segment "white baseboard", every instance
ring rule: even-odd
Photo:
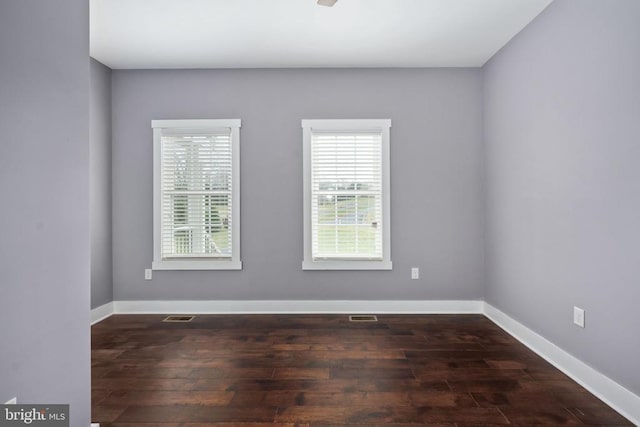
[[[95,308],[91,310],[91,326],[111,316],[114,312],[114,302],[110,302]]]
[[[484,314],[492,321],[550,363],[556,367],[635,424],[640,426],[640,397],[594,369],[538,334],[491,305],[484,302]]]
[[[466,300],[458,301],[390,301],[358,300],[345,301],[327,300],[283,300],[245,301],[241,300],[211,301],[114,301],[114,313],[119,314],[285,314],[435,314],[447,314],[482,313],[483,301]]]

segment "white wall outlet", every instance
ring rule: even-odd
[[[415,267],[413,268],[411,268],[411,279],[414,280],[419,279],[419,268]]]
[[[15,397],[9,400],[10,401],[5,402],[5,405],[8,405],[17,404],[17,397]]]
[[[573,318],[574,324],[583,328],[585,327],[585,310],[574,306]]]
[[[152,269],[145,269],[144,272],[144,276],[145,280],[152,280]]]

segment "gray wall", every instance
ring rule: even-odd
[[[90,65],[90,167],[90,218],[91,240],[91,308],[95,308],[106,303],[113,301],[112,256],[112,222],[111,207],[112,203],[111,188],[111,69],[91,58]]]
[[[21,403],[70,403],[72,426],[85,427],[90,423],[89,256],[89,119],[88,2],[83,0],[4,0],[0,4],[0,121],[0,194],[3,198],[0,213],[0,378],[0,403],[17,396]]]
[[[482,75],[480,69],[297,70],[146,70],[113,72],[113,225],[114,296],[116,300],[257,299],[482,299],[483,264],[482,139]],[[302,271],[302,132],[300,120],[306,118],[392,118],[391,142],[392,258],[395,268],[390,272],[334,272]],[[144,281],[143,269],[150,267],[152,256],[152,119],[179,119],[183,118],[241,118],[241,231],[243,271],[154,271],[153,281]],[[421,267],[421,280],[410,280],[411,266]]]
[[[637,366],[640,355],[640,285],[640,165],[640,2],[633,0],[604,1],[598,0],[565,1],[557,0],[485,66],[485,107],[487,194],[487,301],[637,394],[640,390],[640,371]],[[586,329],[572,325],[573,305],[586,309]]]

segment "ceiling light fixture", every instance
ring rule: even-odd
[[[337,1],[338,0],[317,0],[317,4],[323,6],[331,7],[334,6]]]

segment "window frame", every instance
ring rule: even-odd
[[[152,270],[242,270],[242,263],[240,257],[240,135],[241,119],[189,119],[187,120],[152,120],[151,126],[153,130],[153,253]],[[191,130],[195,129],[212,130],[223,128],[231,128],[231,150],[232,186],[231,190],[232,210],[231,214],[232,250],[231,259],[215,259],[215,257],[204,257],[200,259],[178,260],[162,260],[162,148],[161,139],[163,135],[163,129],[177,130],[182,128]]]
[[[302,266],[302,270],[392,270],[391,252],[390,189],[390,129],[392,124],[390,119],[303,119],[301,123],[303,130],[303,234],[304,252]],[[312,210],[311,145],[313,129],[324,132],[334,131],[339,132],[369,132],[373,131],[381,133],[381,139],[382,217],[382,227],[383,251],[381,260],[344,259],[332,259],[314,260],[312,253]]]

